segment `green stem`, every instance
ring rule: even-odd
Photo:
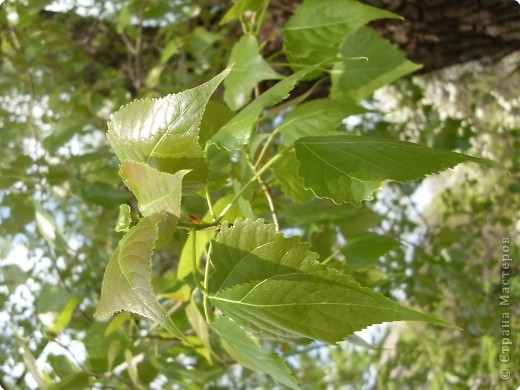
[[[209,211],[212,217],[213,222],[217,221],[216,220],[216,217],[211,200],[209,191],[207,187],[205,189],[206,200],[208,205]]]
[[[292,148],[287,148],[281,153],[280,153],[275,156],[264,165],[261,169],[257,171],[254,175],[241,189],[224,209],[220,214],[216,222],[220,222],[232,206],[242,195],[249,186],[256,181],[258,177],[259,177],[277,161],[281,157],[284,152]]]
[[[258,157],[256,163],[251,166],[255,169],[257,169],[258,168],[261,162],[269,147],[276,135],[280,132],[281,126],[275,129],[269,136],[266,141]]]
[[[201,283],[198,277],[197,257],[196,254],[196,229],[192,228],[191,232],[192,236],[192,268],[193,268],[192,272],[195,284],[198,289],[206,296],[207,292],[204,287]]]
[[[212,248],[212,241],[215,236],[214,234],[210,241],[208,251],[206,255],[206,262],[204,276],[204,288],[207,293],[208,289],[209,281],[210,261]],[[205,317],[208,324],[212,322],[212,316],[210,310],[210,304],[209,299],[207,294],[204,294],[203,301],[203,305]]]
[[[326,264],[330,262],[334,257],[341,253],[341,251],[339,250],[337,250],[321,262],[321,264]]]

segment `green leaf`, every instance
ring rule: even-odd
[[[74,389],[78,390],[83,389],[90,388],[90,374],[85,372],[78,372],[70,375],[64,378],[59,382],[51,385],[47,388],[50,390],[74,390]]]
[[[160,214],[153,214],[144,218],[123,237],[108,263],[103,280],[100,300],[95,314],[100,320],[108,319],[112,314],[124,310],[132,312],[154,320],[178,338],[185,339],[183,335],[162,308],[152,290],[150,264],[155,242],[158,236],[158,224],[164,220],[164,216]]]
[[[231,154],[227,150],[218,148],[216,145],[211,144],[207,147],[205,152],[208,163],[209,171],[207,187],[210,191],[220,189],[226,185],[232,176],[231,161]]]
[[[185,170],[180,171],[172,175],[167,173],[157,171],[147,164],[129,161],[124,161],[121,165],[120,174],[123,178],[125,185],[133,192],[137,199],[139,209],[143,216],[148,216],[156,213],[167,212],[178,218],[180,214],[180,210],[182,190],[182,183],[183,177],[189,172]]]
[[[199,136],[201,145],[206,145],[207,141],[215,135],[219,129],[227,123],[235,114],[229,108],[229,107],[219,100],[212,99],[207,104],[200,126]]]
[[[297,237],[286,238],[275,230],[275,225],[265,225],[262,220],[239,220],[232,226],[223,223],[219,239],[213,242],[212,262],[216,268],[209,285],[210,298],[217,308],[244,327],[265,337],[278,339],[306,337],[332,343],[342,340],[353,333],[370,325],[384,322],[405,320],[430,322],[447,326],[453,326],[448,323],[407,308],[367,288],[361,286],[350,277],[339,273],[317,262],[318,255],[308,250],[308,245],[300,243]]]
[[[4,265],[0,266],[0,280],[2,285],[8,288],[9,291],[12,295],[20,284],[21,285],[25,283],[29,277],[29,275],[16,265],[12,264],[13,265]]]
[[[257,84],[264,80],[277,79],[281,78],[267,63],[259,53],[259,48],[255,36],[251,34],[245,34],[234,46],[227,64],[234,64],[232,69],[228,77],[224,81],[225,90],[224,95],[224,100],[231,109],[235,111],[242,107],[250,100],[252,91]]]
[[[274,105],[287,98],[298,81],[316,69],[319,65],[315,65],[303,69],[287,77],[269,89],[248,105],[223,126],[211,139],[212,142],[231,151],[232,150],[240,149],[240,147],[248,142],[252,128],[262,112],[266,108]]]
[[[305,188],[310,188],[316,196],[330,199],[337,203],[350,203],[357,207],[361,206],[361,201],[373,199],[373,193],[381,187],[384,182],[391,181],[398,181],[405,182],[422,178],[426,175],[438,172],[452,167],[463,162],[477,162],[491,167],[502,168],[497,164],[488,160],[442,150],[429,148],[413,143],[380,138],[375,138],[347,135],[342,136],[310,137],[298,140],[295,145],[296,155],[300,163],[298,174],[304,179]]]
[[[328,135],[336,129],[347,116],[357,114],[365,113],[367,110],[360,106],[346,101],[340,101],[329,99],[316,99],[302,104],[287,115],[285,119],[279,127],[282,138],[283,145],[292,145],[297,139],[309,136],[313,136]]]
[[[267,0],[237,0],[233,6],[228,10],[222,19],[220,23],[222,25],[239,18],[248,11],[256,12],[261,9],[261,7],[265,6],[270,2]]]
[[[350,36],[341,48],[341,56],[345,58],[358,57],[366,57],[369,61],[350,61],[346,63],[339,63],[335,64],[331,79],[332,84],[330,96],[334,98],[341,99],[348,98],[360,101],[368,96],[377,89],[394,81],[406,74],[413,72],[422,67],[406,59],[403,53],[395,47],[388,41],[381,37],[374,31],[368,28],[363,28]]]
[[[195,301],[191,299],[191,302],[187,305],[185,310],[187,318],[193,329],[200,340],[201,344],[207,350],[208,362],[211,363],[211,356],[209,353],[212,349],[210,344],[208,328],[208,325],[205,318],[202,315]]]
[[[172,40],[168,42],[168,43],[162,51],[160,57],[160,64],[164,65],[165,64],[166,64],[171,57],[179,52],[179,46],[175,40]]]
[[[295,13],[286,24],[284,31],[285,36],[284,49],[290,62],[296,64],[313,64],[336,57],[339,51],[340,45],[348,36],[369,22],[377,19],[388,18],[400,18],[396,15],[380,9],[365,5],[355,0],[306,0],[300,5]]]
[[[35,210],[35,216],[36,224],[40,233],[47,243],[52,247],[62,249],[67,248],[67,243],[63,235],[57,226],[54,217],[48,212],[44,210],[41,204],[37,201],[33,201],[34,206]]]
[[[152,158],[196,158],[202,155],[198,140],[199,127],[206,104],[214,91],[230,71],[229,67],[209,81],[197,87],[158,99],[147,99],[137,100],[123,107],[113,115],[108,125],[107,137],[120,161],[128,160],[145,162]]]
[[[348,266],[355,270],[365,269],[374,265],[379,259],[382,256],[389,251],[402,245],[400,242],[390,237],[371,232],[365,232],[349,239],[345,245],[341,248],[341,252],[345,255]]]
[[[223,342],[223,346],[226,350],[239,364],[252,370],[261,372],[271,376],[274,380],[292,389],[300,389],[286,364],[284,360],[274,353],[270,353],[263,350],[251,339],[247,335],[236,323],[225,317],[220,317],[211,325],[211,329],[218,333]]]
[[[132,219],[131,214],[131,209],[129,205],[125,204],[121,204],[119,207],[119,213],[115,228],[113,229],[117,232],[126,232],[130,227]]]
[[[271,168],[276,178],[280,184],[283,192],[286,197],[298,203],[305,203],[313,199],[314,197],[311,191],[304,189],[303,180],[297,174],[299,163],[293,150],[291,151],[284,153],[280,159]]]

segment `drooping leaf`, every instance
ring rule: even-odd
[[[308,245],[300,243],[297,237],[286,238],[275,230],[275,226],[264,224],[262,220],[239,220],[232,226],[223,223],[219,239],[213,242],[212,262],[216,268],[209,285],[210,299],[222,312],[249,330],[264,337],[277,339],[306,337],[332,343],[342,340],[354,332],[373,324],[392,321],[424,321],[449,326],[450,324],[405,307],[367,288],[361,286],[350,277],[339,273],[317,262],[317,255],[308,250]]]
[[[347,264],[351,268],[355,270],[364,269],[373,266],[381,256],[391,250],[401,246],[400,242],[390,237],[371,232],[365,232],[349,239],[345,245],[341,248],[341,252],[345,255]]]
[[[403,182],[420,179],[427,175],[451,168],[462,162],[477,162],[491,167],[500,168],[498,164],[488,160],[457,153],[425,147],[414,143],[386,139],[344,135],[345,136],[311,137],[298,140],[295,144],[296,156],[300,163],[298,174],[304,179],[305,188],[309,188],[319,197],[330,199],[337,203],[350,203],[357,207],[361,206],[361,201],[373,199],[373,193],[381,187],[384,182],[391,181],[399,181]]]
[[[206,104],[214,91],[231,69],[229,67],[209,81],[197,87],[158,99],[144,99],[135,101],[123,107],[113,115],[108,125],[107,137],[120,161],[128,160],[140,162],[147,162],[154,159],[161,170],[171,173],[185,169],[192,169],[185,182],[193,185],[193,189],[197,189],[197,184],[204,183],[207,176],[207,166],[204,160],[203,152],[198,143],[199,128]]]
[[[223,345],[227,352],[241,365],[255,371],[259,371],[270,376],[276,381],[292,389],[300,389],[286,364],[284,360],[274,353],[270,353],[263,350],[251,339],[247,335],[236,323],[225,317],[220,317],[211,325],[211,329],[217,332],[223,341]]]
[[[234,45],[228,64],[234,64],[230,73],[224,81],[225,90],[224,95],[224,100],[231,109],[235,111],[244,106],[250,100],[252,91],[257,84],[263,80],[278,79],[281,77],[271,68],[259,53],[259,48],[255,36],[251,34],[246,34]]]
[[[313,199],[314,197],[311,191],[305,189],[303,183],[303,179],[297,175],[299,163],[295,155],[294,151],[288,151],[272,166],[272,170],[282,189],[287,198],[299,203],[304,203]]]
[[[155,242],[158,236],[158,224],[164,220],[164,214],[153,214],[145,217],[123,237],[108,263],[103,280],[100,300],[95,315],[101,320],[109,318],[112,314],[124,310],[132,312],[154,320],[178,338],[184,339],[184,336],[164,311],[153,292],[151,282],[151,271],[150,264]]]
[[[309,136],[317,136],[328,135],[332,132],[339,126],[343,119],[350,115],[359,114],[366,112],[364,108],[348,101],[340,101],[329,99],[317,99],[302,104],[288,114],[282,123],[279,127],[282,138],[283,145],[292,145],[297,139]]]
[[[269,89],[248,105],[243,109],[228,122],[212,137],[211,141],[219,146],[223,147],[230,151],[238,149],[248,142],[252,128],[262,112],[266,108],[274,105],[287,98],[298,81],[317,68],[317,65],[305,68],[285,78]]]
[[[317,0],[306,0],[300,5],[295,13],[286,24],[284,31],[285,36],[284,49],[290,62],[298,64],[313,64],[338,56],[340,45],[348,36],[369,22],[377,19],[388,18],[399,18],[399,16],[380,9],[365,5],[355,0],[331,0],[327,1]]]
[[[143,216],[148,216],[156,213],[167,212],[179,218],[180,210],[182,190],[182,182],[183,178],[189,171],[183,170],[178,172],[173,175],[155,170],[147,164],[129,161],[124,161],[121,165],[120,172],[126,186],[133,192],[137,199],[139,209]]]
[[[413,72],[422,67],[406,59],[405,55],[388,41],[381,37],[374,31],[368,28],[362,28],[350,36],[342,47],[341,52],[342,57],[366,57],[369,61],[351,61],[344,63],[336,63],[331,78],[332,85],[330,95],[334,98],[340,99],[349,98],[359,102],[377,89],[394,81],[406,74]]]

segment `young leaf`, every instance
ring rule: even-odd
[[[248,142],[252,127],[264,109],[280,102],[288,97],[290,92],[294,87],[298,81],[316,69],[319,65],[315,65],[303,69],[287,77],[269,89],[248,105],[228,122],[212,137],[211,141],[219,146],[223,147],[229,151],[239,149]]]
[[[255,221],[238,219],[231,228],[228,224],[223,224],[218,240],[214,241],[211,259],[215,267],[209,286],[210,300],[226,315],[248,329],[265,337],[278,339],[306,337],[332,343],[340,341],[354,332],[373,324],[399,320],[424,321],[449,326],[448,323],[407,308],[367,288],[361,286],[348,276],[340,274],[317,262],[318,255],[308,250],[308,245],[300,243],[297,237],[286,238],[275,230],[275,225],[265,225],[262,220]]]
[[[297,139],[309,136],[316,136],[327,135],[336,129],[346,116],[365,113],[367,110],[362,107],[347,101],[340,101],[329,99],[316,99],[302,104],[288,114],[285,119],[279,127],[282,138],[283,145],[292,145]]]
[[[390,237],[371,232],[365,232],[349,239],[345,245],[341,248],[341,252],[345,255],[348,266],[355,270],[364,269],[373,266],[378,260],[382,256],[389,251],[400,246],[400,242]]]
[[[300,389],[286,364],[284,360],[274,353],[270,353],[263,350],[251,339],[247,335],[239,326],[228,318],[224,317],[220,317],[211,325],[211,329],[218,333],[222,340],[224,348],[239,364],[254,371],[259,371],[271,376],[276,381],[292,389]]]
[[[331,0],[327,1],[317,0],[305,0],[298,8],[296,12],[287,23],[284,30],[285,36],[284,49],[290,62],[300,64],[313,64],[338,56],[340,45],[348,36],[369,22],[377,19],[388,18],[401,18],[394,14],[380,9],[365,5],[355,0]]]
[[[357,207],[361,207],[361,201],[373,199],[373,193],[381,187],[384,182],[391,181],[399,181],[403,182],[420,179],[427,175],[451,168],[462,162],[477,162],[491,167],[500,168],[500,165],[488,160],[443,150],[425,147],[417,144],[389,139],[364,137],[349,135],[344,136],[310,137],[298,140],[295,145],[296,155],[300,163],[298,174],[304,179],[305,188],[310,188],[318,197],[330,199],[337,203],[350,203]]]
[[[153,292],[151,282],[151,271],[150,264],[155,242],[158,236],[158,224],[164,220],[164,214],[153,214],[145,217],[123,237],[108,263],[103,280],[100,300],[95,314],[100,320],[108,319],[112,314],[124,310],[132,312],[154,320],[175,336],[184,340],[184,336],[164,311]]]
[[[381,37],[374,31],[368,28],[362,28],[347,39],[341,50],[341,56],[346,58],[359,57],[367,57],[369,61],[350,61],[346,63],[336,63],[331,78],[332,85],[330,96],[339,99],[352,99],[360,101],[371,94],[375,90],[396,80],[404,75],[418,70],[422,67],[406,59],[403,53],[395,47],[388,41]]]
[[[147,164],[129,161],[124,161],[121,165],[120,170],[120,174],[123,178],[125,184],[134,194],[138,201],[138,206],[140,211],[143,216],[148,216],[156,213],[167,212],[179,218],[180,210],[182,190],[182,183],[183,177],[189,172],[186,170],[182,170],[172,175],[167,173],[157,171]]]
[[[119,213],[115,228],[113,229],[117,232],[126,232],[130,227],[132,218],[131,217],[131,209],[129,205],[125,204],[121,204],[119,207]]]
[[[245,34],[234,46],[229,59],[228,64],[234,64],[229,76],[224,81],[225,90],[224,95],[224,99],[230,108],[235,111],[244,106],[250,100],[253,89],[260,81],[274,79],[278,79],[281,77],[272,69],[258,52],[259,51],[258,44],[255,37],[250,34]]]

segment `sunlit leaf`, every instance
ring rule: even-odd
[[[228,318],[224,317],[219,317],[211,326],[212,330],[216,331],[220,336],[224,347],[229,354],[241,365],[255,371],[259,371],[270,376],[276,381],[292,389],[300,389],[286,364],[284,360],[274,353],[270,353],[263,350],[251,339],[247,335],[239,326]]]
[[[272,69],[258,52],[259,51],[258,44],[255,37],[250,34],[246,34],[234,45],[228,64],[234,64],[229,76],[224,81],[225,90],[224,95],[224,99],[227,104],[232,110],[236,110],[242,107],[250,100],[252,91],[257,84],[264,80],[277,79],[281,77]]]
[[[370,325],[385,322],[406,320],[411,321],[424,321],[449,326],[450,324],[405,307],[367,288],[361,286],[351,278],[341,274],[317,262],[318,255],[308,250],[308,245],[300,243],[297,237],[286,238],[275,230],[275,226],[264,224],[262,220],[252,221],[238,219],[232,227],[223,223],[219,239],[214,241],[211,259],[216,269],[209,283],[210,299],[222,312],[249,330],[265,337],[277,339],[294,338],[310,338],[332,343],[340,341],[354,332]]]
[[[123,232],[128,230],[131,224],[131,210],[130,206],[126,204],[122,204],[119,208],[119,213],[115,228],[113,229],[117,232]]]
[[[344,58],[355,57],[366,57],[369,61],[349,61],[345,63],[336,63],[331,78],[332,84],[330,96],[340,99],[348,98],[360,101],[371,94],[375,90],[396,80],[404,75],[420,69],[422,67],[406,59],[403,53],[395,47],[388,41],[381,37],[374,31],[368,28],[362,28],[349,37],[342,47],[341,54]]]
[[[153,214],[144,218],[123,237],[108,263],[103,280],[100,300],[95,315],[100,319],[108,319],[112,314],[124,310],[132,312],[154,320],[178,338],[184,339],[184,336],[164,311],[153,292],[151,282],[151,271],[150,264],[155,242],[158,236],[158,224],[163,221],[164,216],[160,214]]]
[[[309,137],[298,140],[295,145],[296,155],[300,163],[298,174],[304,179],[305,188],[309,188],[319,197],[330,199],[337,203],[350,203],[357,207],[361,206],[361,201],[373,199],[373,193],[379,189],[386,181],[399,181],[404,182],[420,179],[427,175],[451,168],[462,162],[475,162],[492,167],[501,167],[492,161],[447,151],[425,147],[418,144],[388,139],[345,135],[343,136],[317,137]]]
[[[158,99],[144,99],[135,101],[123,107],[113,115],[108,125],[107,137],[120,161],[129,160],[140,162],[147,162],[151,159],[155,159],[161,170],[173,173],[182,169],[189,169],[193,171],[189,176],[189,181],[198,182],[204,182],[207,174],[207,168],[204,161],[202,150],[198,143],[199,126],[207,103],[212,94],[229,72],[229,67],[208,82],[192,89]]]

